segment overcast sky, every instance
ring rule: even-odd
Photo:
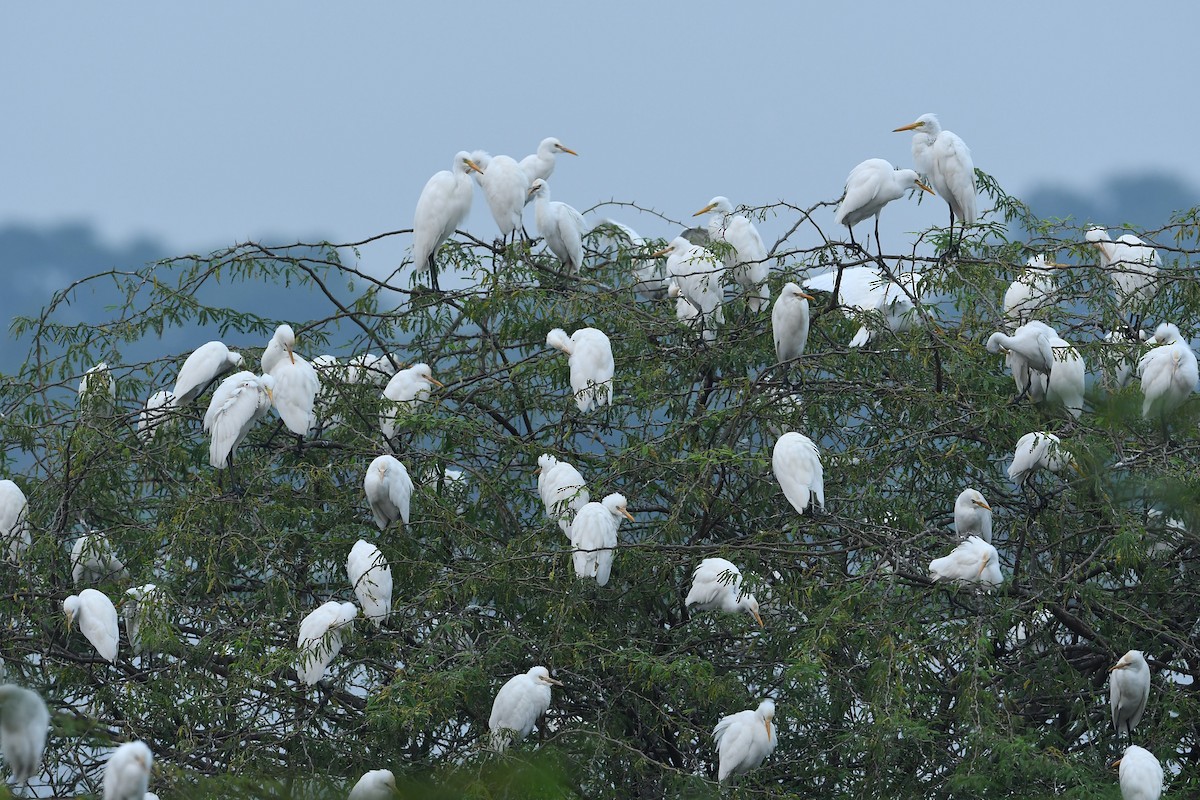
[[[153,235],[181,252],[267,236],[277,242],[320,234],[344,242],[411,225],[416,199],[430,174],[448,167],[455,150],[480,148],[521,158],[551,134],[582,154],[559,165],[551,182],[554,197],[583,209],[608,198],[634,200],[683,219],[718,193],[752,206],[783,199],[802,205],[838,197],[849,169],[868,156],[911,166],[910,135],[890,132],[930,110],[969,144],[977,164],[1017,195],[1046,182],[1090,189],[1110,174],[1146,170],[1170,171],[1198,185],[1195,42],[1200,6],[1188,3],[1137,12],[1117,2],[899,3],[606,2],[515,5],[491,2],[271,2],[8,4],[4,7],[3,107],[6,120],[0,222],[92,221],[108,239]],[[895,216],[901,231],[946,220],[941,201]],[[479,194],[468,228],[489,239],[496,231]],[[614,213],[649,236],[673,233],[648,219]],[[399,257],[386,248],[362,254],[366,263]]]

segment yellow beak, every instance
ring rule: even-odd
[[[706,213],[710,211],[715,207],[716,203],[711,203],[700,210],[694,213],[692,216],[698,216]]]
[[[772,737],[772,728],[770,719],[764,719],[764,723],[769,741]]]
[[[634,517],[628,510],[623,508],[621,510],[621,514],[631,521],[636,521]]]
[[[576,156],[578,156],[577,152],[564,146],[560,145],[559,146],[560,151],[566,153]]]
[[[902,132],[916,129],[923,126],[925,122],[919,121],[894,129],[893,132]]]
[[[809,294],[802,292],[795,296],[811,301],[815,301],[816,298]]]
[[[292,364],[295,364],[295,358],[290,345],[285,345],[285,348],[288,354],[290,360]]]
[[[975,501],[976,505],[982,508],[991,511],[991,506],[984,502]]]
[[[658,258],[666,255],[674,251],[674,246],[669,246],[661,250],[650,254],[649,258]]]
[[[465,162],[469,169],[482,174],[485,172],[472,160],[468,158]]]
[[[917,181],[915,185],[926,192],[932,194],[936,196],[936,194],[931,188],[924,184],[919,181]]]
[[[982,573],[987,566],[991,556],[985,556],[977,573],[977,578],[981,576]]]
[[[757,611],[751,610],[751,613],[761,627],[766,628],[760,615]]]

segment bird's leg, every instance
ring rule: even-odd
[[[877,247],[877,251],[880,261],[882,261],[882,255],[881,242],[879,232],[879,215],[876,213],[875,220],[875,224],[874,229]]]
[[[438,274],[436,264],[432,253],[429,258],[428,266],[430,274],[430,290],[434,292],[440,292],[440,289],[438,285]]]

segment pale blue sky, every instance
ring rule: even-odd
[[[969,144],[978,165],[1016,194],[1051,181],[1088,189],[1113,172],[1170,170],[1199,185],[1194,40],[1200,7],[1182,3],[1135,14],[1121,3],[643,3],[210,3],[8,4],[0,13],[8,37],[0,56],[5,137],[0,222],[89,220],[112,240],[148,233],[183,251],[269,235],[275,242],[320,234],[347,241],[410,225],[416,198],[431,173],[448,167],[455,150],[481,148],[522,158],[546,135],[555,135],[582,155],[561,163],[551,182],[555,198],[583,208],[608,198],[634,200],[682,219],[718,193],[751,205],[785,199],[801,205],[837,197],[850,167],[871,156],[910,166],[910,135],[889,132],[930,110]],[[896,213],[884,236],[946,220],[941,201]],[[479,195],[468,228],[489,240],[496,230]],[[401,256],[385,246],[363,256],[373,270]],[[644,235],[668,235],[668,227],[620,214]],[[783,228],[765,225],[769,242]]]

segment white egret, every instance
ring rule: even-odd
[[[1129,736],[1142,718],[1149,696],[1151,678],[1149,666],[1140,650],[1129,650],[1109,669],[1110,677],[1110,706],[1112,722],[1118,735],[1124,733]]]
[[[299,436],[308,436],[316,425],[315,404],[317,395],[321,389],[320,380],[313,365],[295,352],[296,335],[290,325],[282,324],[277,327],[264,351],[261,364],[263,373],[273,378],[272,401],[280,417],[291,432]]]
[[[1025,434],[1019,440],[1015,448],[1013,459],[1008,469],[1008,476],[1014,483],[1023,484],[1034,471],[1044,468],[1057,473],[1067,466],[1074,464],[1072,457],[1061,445],[1060,438],[1050,432],[1040,431]]]
[[[556,154],[563,153],[578,156],[577,152],[566,147],[555,137],[547,137],[541,141],[535,153],[525,157],[520,162],[520,166],[526,175],[530,183],[537,179],[548,180],[554,170],[556,161]]]
[[[999,586],[1003,580],[996,548],[978,536],[969,536],[948,555],[931,561],[929,565],[930,576],[933,581],[948,580],[960,583],[977,583],[990,587]]]
[[[153,623],[154,617],[162,611],[163,595],[155,584],[150,583],[125,590],[126,598],[122,609],[129,642],[135,654],[143,653],[142,630]]]
[[[992,540],[992,509],[980,492],[971,487],[962,491],[957,498],[954,507],[954,516],[956,532],[960,539],[964,539],[975,536],[990,544]]]
[[[874,267],[860,266],[842,269],[839,283],[838,270],[830,270],[805,279],[802,285],[811,291],[833,292],[836,284],[838,289],[837,301],[845,316],[852,319],[864,315],[881,314],[888,330],[898,333],[922,324],[912,299],[918,297],[922,275],[914,272],[897,275],[898,283],[884,276]],[[874,337],[871,328],[863,324],[849,343],[849,347],[863,347]]]
[[[704,558],[694,571],[691,587],[685,601],[685,607],[695,605],[698,610],[718,610],[729,613],[747,612],[763,627],[763,622],[760,615],[758,602],[752,594],[742,591],[743,578],[737,566],[724,558]]]
[[[114,580],[123,580],[128,578],[126,567],[114,553],[106,536],[99,532],[94,531],[80,535],[73,544],[70,557],[72,579],[75,585],[90,583],[101,583]]]
[[[623,495],[615,493],[607,495],[601,502],[589,502],[580,509],[572,522],[569,534],[573,548],[572,558],[576,576],[580,578],[594,578],[599,586],[605,586],[608,582],[617,541],[617,535],[622,517],[633,521],[634,517],[627,509],[627,502]]]
[[[103,781],[103,800],[144,800],[153,763],[153,755],[150,749],[144,742],[136,741],[123,744],[114,750],[107,763]]]
[[[844,225],[848,228],[852,243],[856,245],[853,233],[853,227],[864,220],[875,217],[875,235],[877,247],[881,254],[881,244],[879,238],[879,214],[888,203],[901,197],[910,190],[919,189],[932,194],[932,189],[920,182],[918,173],[910,169],[898,169],[885,159],[871,158],[860,163],[851,170],[845,185],[845,194],[835,214],[835,224]]]
[[[750,309],[756,313],[766,307],[770,299],[770,292],[766,283],[769,273],[766,247],[755,225],[745,215],[735,215],[733,205],[726,197],[718,196],[712,199],[708,205],[692,216],[697,216],[714,211],[707,224],[710,241],[728,243],[729,249],[724,256],[725,266],[747,296]]]
[[[36,692],[11,684],[0,685],[0,752],[9,767],[14,783],[26,783],[39,772],[50,722],[50,715],[45,703]]]
[[[433,378],[429,364],[417,363],[410,367],[397,371],[389,381],[382,393],[385,403],[380,415],[381,430],[386,438],[394,436],[397,430],[396,424],[398,413],[402,410],[410,412],[415,409],[417,403],[427,401],[433,386],[442,388],[443,384]]]
[[[799,514],[804,514],[813,498],[819,507],[825,507],[824,493],[823,470],[818,449],[812,440],[800,433],[788,432],[779,437],[773,448],[772,467],[776,478],[789,502]]]
[[[341,651],[343,640],[359,611],[353,603],[330,600],[307,615],[300,624],[297,646],[300,653],[300,664],[297,670],[302,683],[311,687],[322,679],[330,662]]]
[[[214,392],[204,419],[203,429],[211,434],[210,453],[210,464],[217,470],[232,464],[234,452],[256,422],[268,413],[273,401],[274,379],[269,375],[258,376],[248,371],[241,371],[225,379]]]
[[[147,400],[143,408],[139,413],[136,432],[140,440],[147,443],[153,440],[159,426],[169,418],[171,408],[175,400],[169,391],[161,390],[151,395]]]
[[[713,736],[718,748],[719,763],[718,780],[723,782],[726,778],[745,773],[759,766],[776,747],[777,741],[772,723],[775,713],[775,703],[768,699],[761,702],[757,709],[743,711],[723,717],[714,728]]]
[[[1106,230],[1099,227],[1093,227],[1086,232],[1084,240],[1098,249],[1101,268],[1107,270],[1114,285],[1117,305],[1122,312],[1129,315],[1131,331],[1140,329],[1142,312],[1158,292],[1158,271],[1162,264],[1161,258],[1155,249],[1133,234],[1123,234],[1114,243]]]
[[[392,455],[384,454],[374,459],[368,468],[364,478],[364,490],[368,503],[377,525],[381,531],[399,518],[406,526],[409,522],[410,502],[414,487],[406,467]]]
[[[704,247],[693,244],[681,236],[671,241],[666,248],[652,255],[652,257],[668,255],[666,268],[670,284],[675,288],[669,288],[669,293],[677,298],[677,317],[700,330],[704,339],[710,341],[715,339],[717,326],[724,322],[722,281],[724,273],[723,262],[713,253]]]
[[[1046,382],[1045,398],[1048,402],[1062,404],[1075,419],[1080,418],[1084,404],[1086,369],[1081,353],[1068,342],[1055,334],[1050,341],[1054,359],[1054,366]]]
[[[451,170],[438,172],[429,179],[422,191],[416,206],[413,227],[413,262],[415,271],[429,270],[431,280],[431,288],[438,291],[437,271],[434,257],[437,249],[453,234],[470,212],[473,188],[467,171],[482,172],[466,151],[459,151],[454,157]]]
[[[583,257],[582,237],[588,230],[588,225],[580,213],[574,207],[550,199],[550,190],[547,183],[539,178],[529,186],[528,197],[535,202],[535,219],[539,235],[544,238],[546,245],[565,267],[569,274],[577,275],[582,265]]]
[[[773,306],[772,313],[772,329],[777,361],[781,363],[795,359],[803,354],[808,339],[810,322],[808,301],[815,299],[804,291],[798,284],[789,281],[782,289]]]
[[[32,543],[28,528],[27,499],[20,487],[10,479],[2,479],[0,483],[0,540],[6,548],[7,556],[12,561],[18,560],[28,549]]]
[[[1050,374],[1054,365],[1054,353],[1050,341],[1058,334],[1049,326],[1039,321],[1032,321],[1017,328],[1011,336],[999,331],[992,333],[985,344],[988,352],[995,354],[1003,352],[1021,397],[1029,395],[1035,400],[1040,400],[1044,396],[1045,380]],[[1042,375],[1042,381],[1035,384],[1035,374]]]
[[[379,386],[385,385],[396,372],[399,360],[387,355],[379,355],[372,353],[365,353],[353,356],[349,359],[346,369],[346,382],[353,384],[369,383]]]
[[[114,399],[116,392],[116,382],[106,362],[102,361],[87,370],[81,378],[78,387],[78,392],[81,402],[94,390],[98,392],[97,397],[103,397],[106,391],[109,400]]]
[[[516,160],[506,155],[491,156],[483,151],[475,151],[471,157],[481,170],[475,177],[483,192],[489,208],[501,234],[501,239],[506,241],[516,230],[522,228],[523,211],[532,183]]]
[[[1025,267],[1009,286],[1004,295],[1003,304],[1005,316],[1015,323],[1022,324],[1029,321],[1034,313],[1045,306],[1054,304],[1058,291],[1058,285],[1052,269],[1057,266],[1039,254],[1029,258]]]
[[[893,132],[913,131],[912,152],[914,163],[918,171],[926,176],[932,189],[947,202],[950,212],[950,236],[953,250],[957,248],[953,237],[955,219],[961,223],[960,243],[966,226],[974,222],[977,216],[975,175],[971,154],[963,140],[954,133],[942,129],[936,115],[924,114],[911,124],[897,128]]]
[[[1119,391],[1129,385],[1136,371],[1144,349],[1159,344],[1146,330],[1138,330],[1133,338],[1126,330],[1107,331],[1102,343],[1106,349],[1115,350],[1118,354],[1111,365],[1111,371],[1106,371],[1103,376],[1106,384],[1111,391]]]
[[[393,584],[392,572],[382,553],[375,545],[359,539],[353,547],[347,559],[346,568],[348,578],[363,610],[364,617],[372,623],[379,629],[390,613]]]
[[[388,769],[370,770],[361,776],[349,793],[348,800],[389,800],[395,796],[397,789],[394,774]]]
[[[1193,392],[1200,377],[1196,355],[1175,324],[1163,323],[1157,327],[1153,339],[1160,345],[1141,357],[1138,367],[1144,399],[1143,406],[1143,417],[1150,417],[1152,410],[1165,417],[1181,405]]]
[[[175,406],[183,406],[192,402],[213,382],[227,372],[241,368],[245,362],[243,356],[236,352],[231,352],[225,344],[219,341],[210,341],[199,347],[188,356],[181,367],[171,393]]]
[[[570,521],[584,505],[589,504],[590,496],[584,478],[574,466],[549,454],[542,454],[538,459],[538,491],[549,518],[557,523],[565,534],[570,535]]]
[[[667,295],[667,281],[664,275],[664,265],[661,259],[649,256],[646,246],[646,240],[630,227],[615,220],[606,218],[599,221],[593,226],[593,230],[598,230],[605,235],[601,240],[600,249],[604,249],[606,243],[631,253],[632,264],[640,260],[649,262],[646,266],[634,268],[632,272],[634,280],[633,288],[637,295],[643,299],[652,301],[661,299]],[[607,226],[614,230],[616,234],[610,234],[603,230]]]
[[[545,714],[552,702],[551,687],[564,685],[551,677],[548,669],[543,666],[535,666],[526,673],[515,676],[507,681],[497,694],[494,700],[489,720],[492,747],[502,752],[510,741],[520,741],[527,737],[540,717]]]
[[[1163,790],[1164,772],[1158,759],[1146,749],[1136,745],[1128,745],[1121,759],[1113,763],[1119,770],[1119,782],[1123,800],[1159,800]]]
[[[71,595],[62,602],[66,616],[68,632],[78,617],[80,630],[97,651],[103,659],[115,664],[118,655],[119,639],[117,610],[109,598],[102,593],[93,589],[84,589],[77,595]]]
[[[547,335],[546,344],[569,355],[570,381],[573,395],[580,411],[587,414],[591,409],[611,404],[613,391],[614,361],[610,343],[606,334],[596,328],[586,327],[575,330],[568,339],[564,329],[554,328]]]

